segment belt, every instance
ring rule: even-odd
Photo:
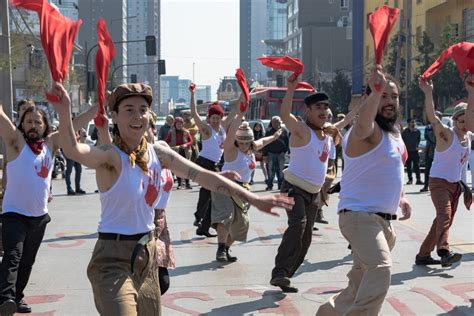
[[[371,214],[375,214],[381,217],[386,220],[397,220],[397,215],[390,214],[386,213],[378,212],[374,212]],[[352,212],[352,210],[347,209],[343,209],[339,211],[338,214],[343,213]]]
[[[149,233],[143,233],[132,235],[128,235],[112,233],[103,233],[99,232],[98,235],[99,235],[98,239],[105,240],[114,240],[118,241],[123,240],[131,240],[138,241],[145,235]]]

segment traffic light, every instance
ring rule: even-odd
[[[137,83],[137,74],[131,74],[131,83]]]
[[[165,75],[166,73],[166,69],[165,60],[158,60],[158,74],[161,75]]]
[[[146,39],[146,55],[149,56],[156,56],[156,37],[153,35],[147,35],[145,41]]]

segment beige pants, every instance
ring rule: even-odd
[[[391,252],[395,244],[396,235],[389,221],[385,220],[378,215],[364,212],[349,212],[339,214],[339,224],[341,232],[351,245],[353,253],[353,265],[347,276],[349,280],[348,287],[338,294],[331,297],[329,301],[320,306],[316,315],[323,316],[337,315],[352,316],[372,316],[379,315],[383,302],[388,291],[391,279],[391,269],[392,265]]]
[[[99,239],[96,244],[87,270],[87,274],[92,286],[96,308],[101,315],[127,316],[142,315],[158,316],[161,315],[160,299],[161,295],[159,285],[158,272],[158,268],[154,268],[156,249],[156,242],[154,239],[147,244],[145,249],[140,252],[135,261],[134,274],[131,273],[131,256],[134,248],[137,242],[125,240],[120,241]]]

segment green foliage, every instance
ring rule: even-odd
[[[323,82],[321,86],[323,91],[328,94],[330,101],[330,107],[334,115],[338,113],[348,113],[348,106],[351,100],[351,85],[350,80],[346,73],[342,70],[339,69],[335,71],[335,76],[332,82]]]
[[[405,87],[406,78],[405,80],[406,74],[406,70],[405,66],[406,62],[406,59],[400,56],[400,73],[397,79],[396,72],[397,55],[398,43],[398,33],[395,37],[394,35],[388,46],[388,53],[384,67],[387,73],[397,80],[401,87]],[[400,47],[400,55],[402,51]]]

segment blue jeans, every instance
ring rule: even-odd
[[[278,187],[279,189],[281,185],[283,180],[283,173],[282,173],[284,166],[285,153],[273,153],[269,152],[268,155],[267,171],[268,175],[267,186],[269,188],[273,188],[273,182],[275,175],[275,173],[277,177]]]
[[[80,183],[81,179],[82,168],[81,164],[70,159],[67,159],[67,163],[65,175],[65,181],[67,186],[67,190],[70,191],[75,191],[72,189],[71,182],[71,176],[73,168],[75,169],[75,187],[76,191],[81,189]]]

